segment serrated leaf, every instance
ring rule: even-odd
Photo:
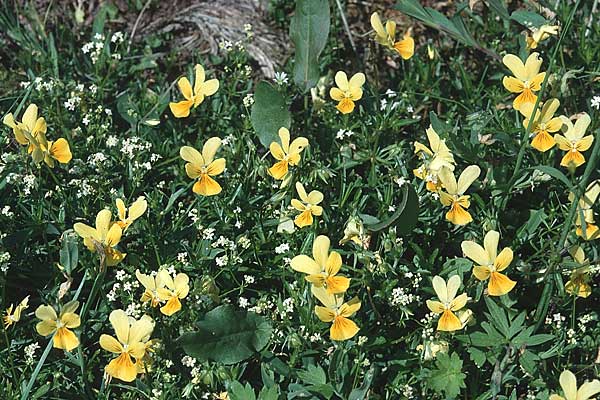
[[[206,314],[203,320],[198,321],[198,331],[185,333],[176,340],[189,355],[204,360],[211,360],[227,364],[235,364],[251,357],[265,347],[269,342],[272,330],[270,322],[263,317],[249,311],[239,311],[230,305],[222,305],[212,310]]]
[[[296,0],[295,15],[291,18],[289,35],[295,46],[294,81],[302,90],[306,91],[315,86],[320,76],[318,58],[326,44],[329,33],[330,25],[330,17],[329,2],[326,0]]]
[[[261,81],[256,87],[254,95],[254,102],[251,112],[251,122],[254,129],[255,130],[262,145],[268,148],[273,141],[279,142],[278,132],[281,127],[289,128],[291,123],[291,115],[287,107],[284,97],[275,88],[265,81]]]
[[[228,391],[228,395],[231,400],[255,400],[256,396],[252,388],[248,382],[244,385],[237,381],[233,381],[229,386]]]
[[[485,297],[485,301],[488,309],[490,313],[489,316],[490,321],[506,339],[510,339],[509,332],[509,321],[505,311],[492,300],[488,297]]]
[[[439,394],[444,394],[448,398],[456,398],[460,393],[460,389],[466,387],[464,380],[467,376],[461,372],[462,366],[462,361],[456,352],[449,355],[445,353],[439,353],[436,359],[436,369],[432,370],[428,380],[431,387]]]

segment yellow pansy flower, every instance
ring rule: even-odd
[[[222,142],[220,138],[216,137],[212,137],[204,143],[201,153],[192,147],[188,146],[183,146],[180,150],[180,157],[187,162],[185,166],[187,176],[193,179],[198,179],[193,188],[193,192],[203,196],[210,196],[218,194],[222,191],[221,185],[211,177],[220,175],[224,171],[226,163],[224,158],[213,159]]]
[[[418,178],[427,182],[426,185],[427,190],[436,192],[441,187],[441,183],[438,179],[438,174],[441,168],[445,167],[450,171],[454,171],[455,160],[450,150],[445,143],[445,140],[441,139],[430,124],[426,132],[430,147],[428,147],[417,141],[414,142],[414,153],[418,155],[422,159],[423,163],[419,168],[413,170],[414,175]]]
[[[32,150],[32,157],[35,163],[39,163],[43,160],[51,169],[55,165],[54,161],[64,164],[68,163],[72,158],[72,154],[68,142],[63,137],[55,141],[48,141],[44,133],[39,133],[36,137],[31,136],[29,137],[30,147]]]
[[[116,222],[122,229],[124,233],[130,225],[137,219],[143,215],[147,209],[147,202],[144,196],[140,196],[128,209],[124,202],[121,198],[116,199],[116,206],[118,211],[118,215],[119,221]]]
[[[470,205],[470,196],[464,194],[471,185],[480,175],[480,168],[474,164],[466,168],[461,174],[457,182],[453,173],[448,167],[442,167],[439,172],[438,176],[445,190],[439,190],[440,201],[443,205],[451,208],[446,214],[446,219],[456,225],[465,225],[473,221],[470,214],[467,210]]]
[[[297,166],[301,158],[300,154],[309,143],[305,137],[299,137],[295,139],[290,143],[290,134],[288,129],[284,127],[279,129],[278,133],[281,143],[272,142],[269,147],[271,155],[278,161],[269,169],[269,173],[277,180],[282,180],[287,174],[290,166]]]
[[[22,122],[16,121],[12,113],[7,114],[3,119],[3,123],[12,129],[18,143],[22,145],[30,145],[30,144],[28,137],[35,137],[39,134],[45,134],[47,130],[47,126],[44,117],[38,117],[38,107],[34,104],[30,104],[27,108],[22,117]],[[30,146],[29,153],[34,149]]]
[[[160,300],[167,302],[160,310],[163,314],[169,316],[177,312],[181,309],[181,304],[180,300],[186,297],[189,292],[189,277],[184,273],[177,274],[174,279],[171,276],[165,269],[159,271],[157,277],[157,281],[159,280],[165,287],[157,287],[156,291]]]
[[[131,318],[122,310],[118,309],[111,312],[109,319],[114,330],[117,338],[103,333],[100,337],[99,344],[105,350],[119,355],[108,363],[105,370],[108,375],[126,382],[130,382],[134,380],[138,373],[137,363],[145,356],[147,348],[146,344],[154,328],[154,323],[151,318],[145,315],[138,320]]]
[[[517,284],[501,272],[509,266],[513,258],[513,253],[511,249],[507,247],[503,248],[499,255],[497,252],[499,240],[499,232],[492,230],[484,236],[484,247],[472,241],[463,241],[460,245],[465,256],[474,261],[473,275],[481,281],[489,280],[488,287],[488,294],[491,296],[500,296],[509,293]]]
[[[565,285],[565,289],[567,292],[579,297],[586,298],[591,294],[591,287],[589,283],[590,275],[590,266],[588,265],[588,261],[583,250],[580,246],[572,246],[569,250],[569,252],[576,263],[582,266],[572,270],[569,281]]]
[[[76,301],[72,301],[62,306],[59,316],[51,305],[40,305],[35,312],[35,316],[42,321],[36,325],[36,330],[40,335],[45,336],[53,335],[53,347],[70,351],[79,346],[79,340],[75,334],[70,330],[79,327],[81,322],[79,316],[74,312],[80,304]]]
[[[544,41],[552,35],[557,36],[559,29],[559,25],[543,25],[538,28],[530,28],[533,34],[529,35],[529,33],[526,38],[527,50],[533,50],[537,48],[540,42]]]
[[[324,322],[331,322],[330,333],[330,339],[338,341],[347,340],[355,336],[359,332],[359,327],[350,318],[361,308],[361,303],[356,296],[348,302],[344,302],[343,294],[331,294],[325,287],[313,285],[311,289],[313,295],[320,301],[323,306],[315,306],[315,312],[319,319]]]
[[[216,79],[211,79],[205,82],[205,72],[203,66],[197,63],[194,68],[195,74],[194,85],[193,90],[190,82],[187,77],[183,77],[178,80],[178,87],[185,99],[185,100],[176,103],[172,102],[169,105],[171,111],[176,118],[180,118],[189,116],[191,107],[195,108],[202,103],[205,97],[210,96],[217,92],[219,85],[219,81]]]
[[[15,308],[12,303],[7,309],[5,314],[3,317],[4,328],[7,328],[19,321],[21,317],[21,313],[28,307],[29,296],[26,296]]]
[[[531,131],[534,136],[531,142],[531,146],[540,152],[544,152],[552,148],[556,142],[551,134],[559,131],[563,124],[561,117],[553,117],[560,104],[559,99],[552,99],[542,104],[536,112],[532,124]],[[525,118],[523,122],[524,127],[526,130],[529,126],[534,107],[534,103],[527,103],[522,105],[519,111]]]
[[[385,28],[377,12],[372,14],[370,19],[371,25],[375,32],[375,38],[376,42],[388,48],[397,52],[404,60],[410,59],[413,56],[415,43],[413,38],[410,36],[410,32],[406,32],[402,40],[395,42],[396,30],[396,23],[390,20],[386,21]]]
[[[362,88],[366,79],[364,73],[357,73],[352,76],[350,80],[348,80],[346,73],[342,71],[338,71],[335,76],[336,87],[330,89],[330,97],[334,100],[339,102],[336,108],[343,114],[351,113],[355,107],[355,102],[362,98],[363,93]]]
[[[514,76],[505,76],[503,79],[503,84],[506,89],[513,93],[520,93],[513,101],[513,107],[518,111],[523,104],[536,102],[537,98],[534,92],[541,90],[541,85],[545,77],[545,72],[539,72],[543,60],[539,56],[539,54],[534,52],[529,55],[524,65],[518,56],[511,54],[507,54],[503,59],[504,65],[512,72]]]
[[[152,307],[158,306],[161,300],[158,294],[158,289],[164,287],[164,283],[162,282],[159,274],[156,274],[156,276],[147,275],[142,273],[138,270],[136,270],[136,277],[140,283],[144,286],[145,290],[140,300],[144,303],[149,301]]]
[[[560,150],[568,152],[563,157],[561,161],[561,166],[575,168],[585,163],[585,158],[582,153],[590,148],[594,139],[593,135],[585,136],[586,131],[591,122],[590,116],[586,113],[582,113],[573,125],[570,119],[564,116],[560,117],[563,123],[563,127],[564,135],[559,134],[555,134],[554,138]]]
[[[576,219],[575,223],[576,227],[576,234],[586,240],[592,240],[600,237],[600,228],[596,225],[594,213],[592,208],[600,194],[600,180],[596,180],[587,185],[585,194],[578,200],[578,208],[576,214]],[[574,201],[574,194],[571,192],[568,199],[572,202]],[[583,222],[584,220],[586,227],[584,233],[583,226]],[[582,213],[583,215],[583,221],[581,220]]]
[[[576,375],[566,369],[560,376],[559,381],[563,391],[564,397],[553,393],[548,400],[592,400],[592,396],[600,393],[600,381],[596,380],[584,382],[578,389],[577,384]]]
[[[461,284],[461,280],[458,275],[454,275],[446,281],[439,276],[434,276],[432,280],[433,288],[438,297],[439,301],[429,300],[426,301],[427,307],[433,312],[441,315],[438,321],[437,331],[455,331],[460,329],[464,326],[461,321],[454,313],[464,307],[468,300],[468,296],[464,293],[458,296],[456,296],[458,290]]]
[[[312,225],[313,221],[313,216],[321,216],[323,211],[322,207],[318,205],[323,199],[323,195],[321,192],[314,190],[307,194],[305,189],[301,182],[297,182],[295,187],[301,200],[293,199],[291,201],[291,206],[301,213],[295,218],[294,222],[299,228]]]
[[[299,255],[294,257],[291,261],[290,266],[296,271],[304,273],[308,275],[305,279],[317,287],[326,287],[327,292],[331,294],[344,293],[348,288],[350,283],[350,279],[346,277],[337,275],[341,268],[342,264],[342,260],[341,256],[338,252],[334,251],[329,252],[330,244],[330,240],[327,236],[321,235],[313,241],[313,258],[306,255]]]
[[[118,223],[112,222],[112,213],[108,210],[104,209],[97,214],[96,220],[94,228],[83,223],[76,223],[73,228],[78,235],[84,239],[84,244],[92,253],[100,249],[104,252],[105,257],[105,262],[107,266],[114,266],[124,259],[126,254],[122,253],[115,248],[121,240],[122,230]]]

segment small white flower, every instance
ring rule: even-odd
[[[593,108],[597,108],[595,109],[600,110],[600,96],[594,96],[591,100],[591,107]]]

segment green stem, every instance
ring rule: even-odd
[[[11,367],[11,374],[12,380],[13,382],[17,382],[14,361],[11,350],[11,341],[10,341],[8,336],[7,329],[1,321],[0,323],[3,327],[4,337],[6,341],[7,347],[8,348],[6,348],[8,352],[10,365]]]
[[[53,341],[54,340],[50,339],[40,359],[37,364],[27,385],[22,393],[20,400],[26,400],[29,398],[29,394],[41,369],[44,364],[47,357],[48,356],[53,345]]]

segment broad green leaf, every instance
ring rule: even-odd
[[[222,305],[212,310],[206,314],[203,320],[198,321],[198,331],[185,333],[176,340],[189,355],[204,360],[210,360],[220,362],[224,364],[234,364],[249,358],[261,350],[268,344],[272,330],[270,322],[266,319],[252,312],[235,310],[232,305]]]
[[[262,145],[268,148],[271,143],[275,141],[279,142],[278,132],[281,127],[289,128],[291,123],[291,116],[286,104],[284,97],[272,86],[268,83],[262,80],[256,87],[254,95],[254,102],[251,112],[251,122],[254,129],[255,130]]]
[[[533,27],[539,27],[545,24],[548,24],[548,20],[542,16],[534,12],[522,10],[517,10],[512,13],[510,17],[511,19],[528,28]]]
[[[496,12],[501,18],[505,19],[505,20],[510,18],[507,7],[505,3],[505,0],[485,0],[488,6]]]
[[[493,300],[488,297],[485,297],[485,301],[488,309],[490,313],[489,316],[489,320],[500,332],[507,339],[509,339],[509,321],[505,311],[499,306]]]
[[[294,81],[302,90],[306,91],[315,86],[320,76],[319,69],[318,58],[326,44],[329,33],[330,25],[330,17],[329,2],[326,0],[297,0],[296,3],[295,13],[290,22],[290,38],[294,42],[295,48]]]
[[[433,390],[434,390],[439,394],[444,394],[449,399],[455,399],[460,393],[460,389],[466,387],[464,382],[466,375],[461,372],[462,366],[462,361],[456,352],[449,355],[445,353],[439,353],[436,359],[436,369],[432,370],[428,381]]]

